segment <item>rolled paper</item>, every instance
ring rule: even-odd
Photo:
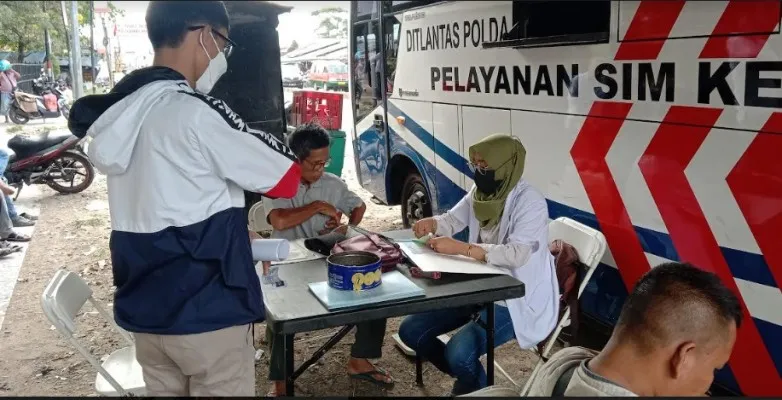
[[[284,239],[255,239],[251,241],[251,246],[253,258],[254,261],[280,261],[284,260],[289,256],[290,246],[289,242]]]

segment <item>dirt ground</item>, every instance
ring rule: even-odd
[[[61,196],[46,188],[41,202],[40,217],[8,308],[0,337],[0,396],[94,396],[95,369],[53,328],[41,311],[40,296],[45,286],[59,268],[79,273],[89,283],[96,299],[110,310],[114,292],[108,244],[110,229],[105,177],[99,175],[90,188],[81,194]],[[396,378],[396,386],[387,392],[365,383],[352,382],[346,374],[345,367],[353,334],[349,335],[297,380],[297,396],[442,396],[450,391],[452,379],[436,370],[431,364],[425,364],[423,389],[415,385],[414,362],[406,357],[394,346],[391,335],[397,331],[400,319],[389,320],[382,359],[377,362]],[[123,345],[120,336],[88,306],[77,319],[77,337],[99,360]],[[343,175],[350,186],[365,200],[368,208],[363,225],[369,229],[386,230],[402,228],[399,208],[374,204],[369,193],[360,188],[356,179],[351,147],[349,142]],[[535,361],[529,352],[521,351],[514,340],[496,350],[496,359],[518,384],[523,384]],[[328,339],[334,329],[296,336],[296,363],[300,364]],[[260,323],[256,328],[256,347],[265,351],[257,363],[257,395],[267,394],[268,352],[261,341],[265,327]],[[498,372],[496,382],[503,385],[511,384]]]

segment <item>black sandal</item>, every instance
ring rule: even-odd
[[[377,366],[373,365],[374,370],[366,372],[354,374],[349,373],[350,378],[366,381],[382,387],[388,389],[393,388],[395,382],[389,373],[383,369]],[[390,383],[385,381],[386,380],[379,379],[375,376],[382,375],[391,379]]]
[[[6,241],[13,242],[29,242],[32,238],[28,236],[20,233],[14,232],[13,232],[7,236],[4,240]]]

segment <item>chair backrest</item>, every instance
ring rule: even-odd
[[[274,228],[266,221],[267,211],[271,206],[271,201],[264,197],[263,200],[258,202],[251,207],[249,211],[249,226],[250,230],[257,232],[270,231]]]
[[[117,326],[106,311],[92,299],[92,291],[84,280],[74,273],[66,270],[58,270],[43,292],[41,299],[42,308],[47,318],[85,358],[110,384],[122,396],[126,395],[126,391],[106,370],[96,358],[91,354],[89,350],[79,343],[73,335],[76,329],[75,318],[88,300],[95,307],[99,314],[117,330],[129,344],[134,345],[133,340],[129,334]]]
[[[604,236],[601,232],[583,224],[565,217],[561,217],[554,220],[549,223],[549,242],[557,239],[562,240],[575,248],[578,253],[580,262],[587,266],[588,270],[582,280],[578,294],[580,296],[587,284],[592,274],[601,261],[607,247],[606,240]]]
[[[55,324],[59,323],[70,335],[73,335],[75,328],[75,317],[84,305],[92,295],[92,291],[86,283],[76,274],[72,272],[59,269],[42,294],[42,307],[48,318]]]
[[[606,241],[604,236],[601,232],[583,224],[565,217],[561,217],[550,222],[549,227],[549,241],[560,239],[574,247],[578,253],[580,261],[588,267],[593,268],[597,266],[601,260],[606,248]]]

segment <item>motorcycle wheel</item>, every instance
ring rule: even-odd
[[[50,177],[47,181],[47,185],[54,190],[63,194],[73,194],[81,192],[88,188],[94,179],[95,175],[94,167],[86,156],[74,151],[67,151],[51,163],[54,164],[51,174],[61,174],[55,178]],[[81,183],[75,184],[76,176],[81,176],[85,179]]]
[[[16,124],[21,125],[23,125],[29,122],[29,117],[20,114],[19,110],[15,107],[10,107],[8,114],[9,119]]]

